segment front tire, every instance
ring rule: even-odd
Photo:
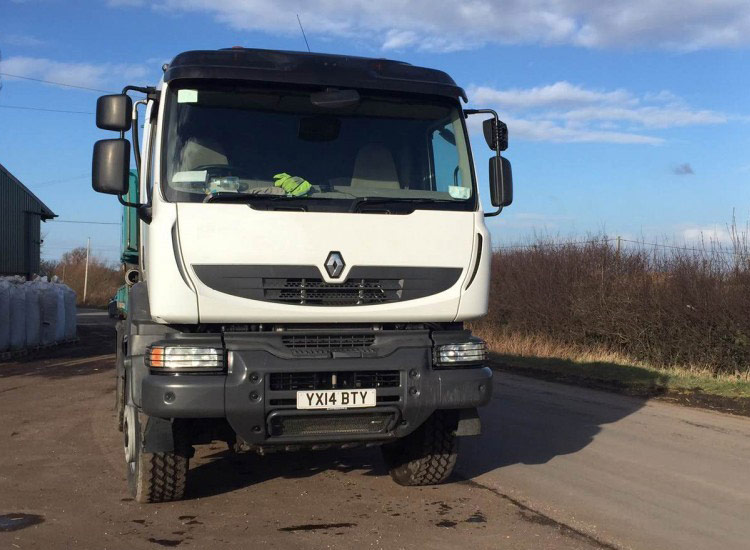
[[[184,446],[180,445],[175,440],[175,452],[144,453],[142,449],[142,429],[140,416],[135,407],[130,404],[125,407],[124,422],[125,453],[126,457],[127,475],[130,492],[137,502],[146,503],[166,502],[182,499],[185,491],[189,464],[188,452],[184,452]]]
[[[458,421],[457,412],[452,410],[438,410],[421,426],[411,434],[395,442],[381,447],[384,460],[394,481],[403,486],[418,486],[435,485],[445,482],[453,472],[458,457],[458,440],[455,434]]]

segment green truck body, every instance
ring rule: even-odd
[[[121,261],[126,271],[139,263],[139,221],[135,207],[123,206],[121,226]],[[126,318],[128,310],[129,285],[125,284],[118,289],[113,300],[114,304],[111,310],[115,317]],[[139,204],[139,189],[137,171],[130,170],[129,189],[123,200],[128,203]]]

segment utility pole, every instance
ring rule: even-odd
[[[90,236],[87,240],[86,260],[85,267],[84,287],[83,296],[83,303],[86,303],[87,288],[88,272],[89,261],[90,249]]]

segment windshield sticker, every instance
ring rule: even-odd
[[[178,103],[198,103],[198,91],[193,89],[179,89],[177,95],[177,99]]]
[[[457,199],[466,199],[470,198],[471,194],[471,189],[467,187],[455,186],[449,186],[448,191],[451,197]]]
[[[205,183],[207,176],[207,170],[201,170],[197,171],[181,171],[174,174],[172,179],[172,183],[179,183],[198,182]]]

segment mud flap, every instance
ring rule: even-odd
[[[457,436],[473,436],[481,434],[481,420],[480,420],[477,408],[471,408],[469,409],[461,409],[459,412],[459,419],[455,434]]]
[[[174,442],[172,426],[172,422],[166,419],[154,417],[147,417],[147,421],[143,436],[143,444],[142,448],[144,453],[156,453],[173,452],[175,447]]]

